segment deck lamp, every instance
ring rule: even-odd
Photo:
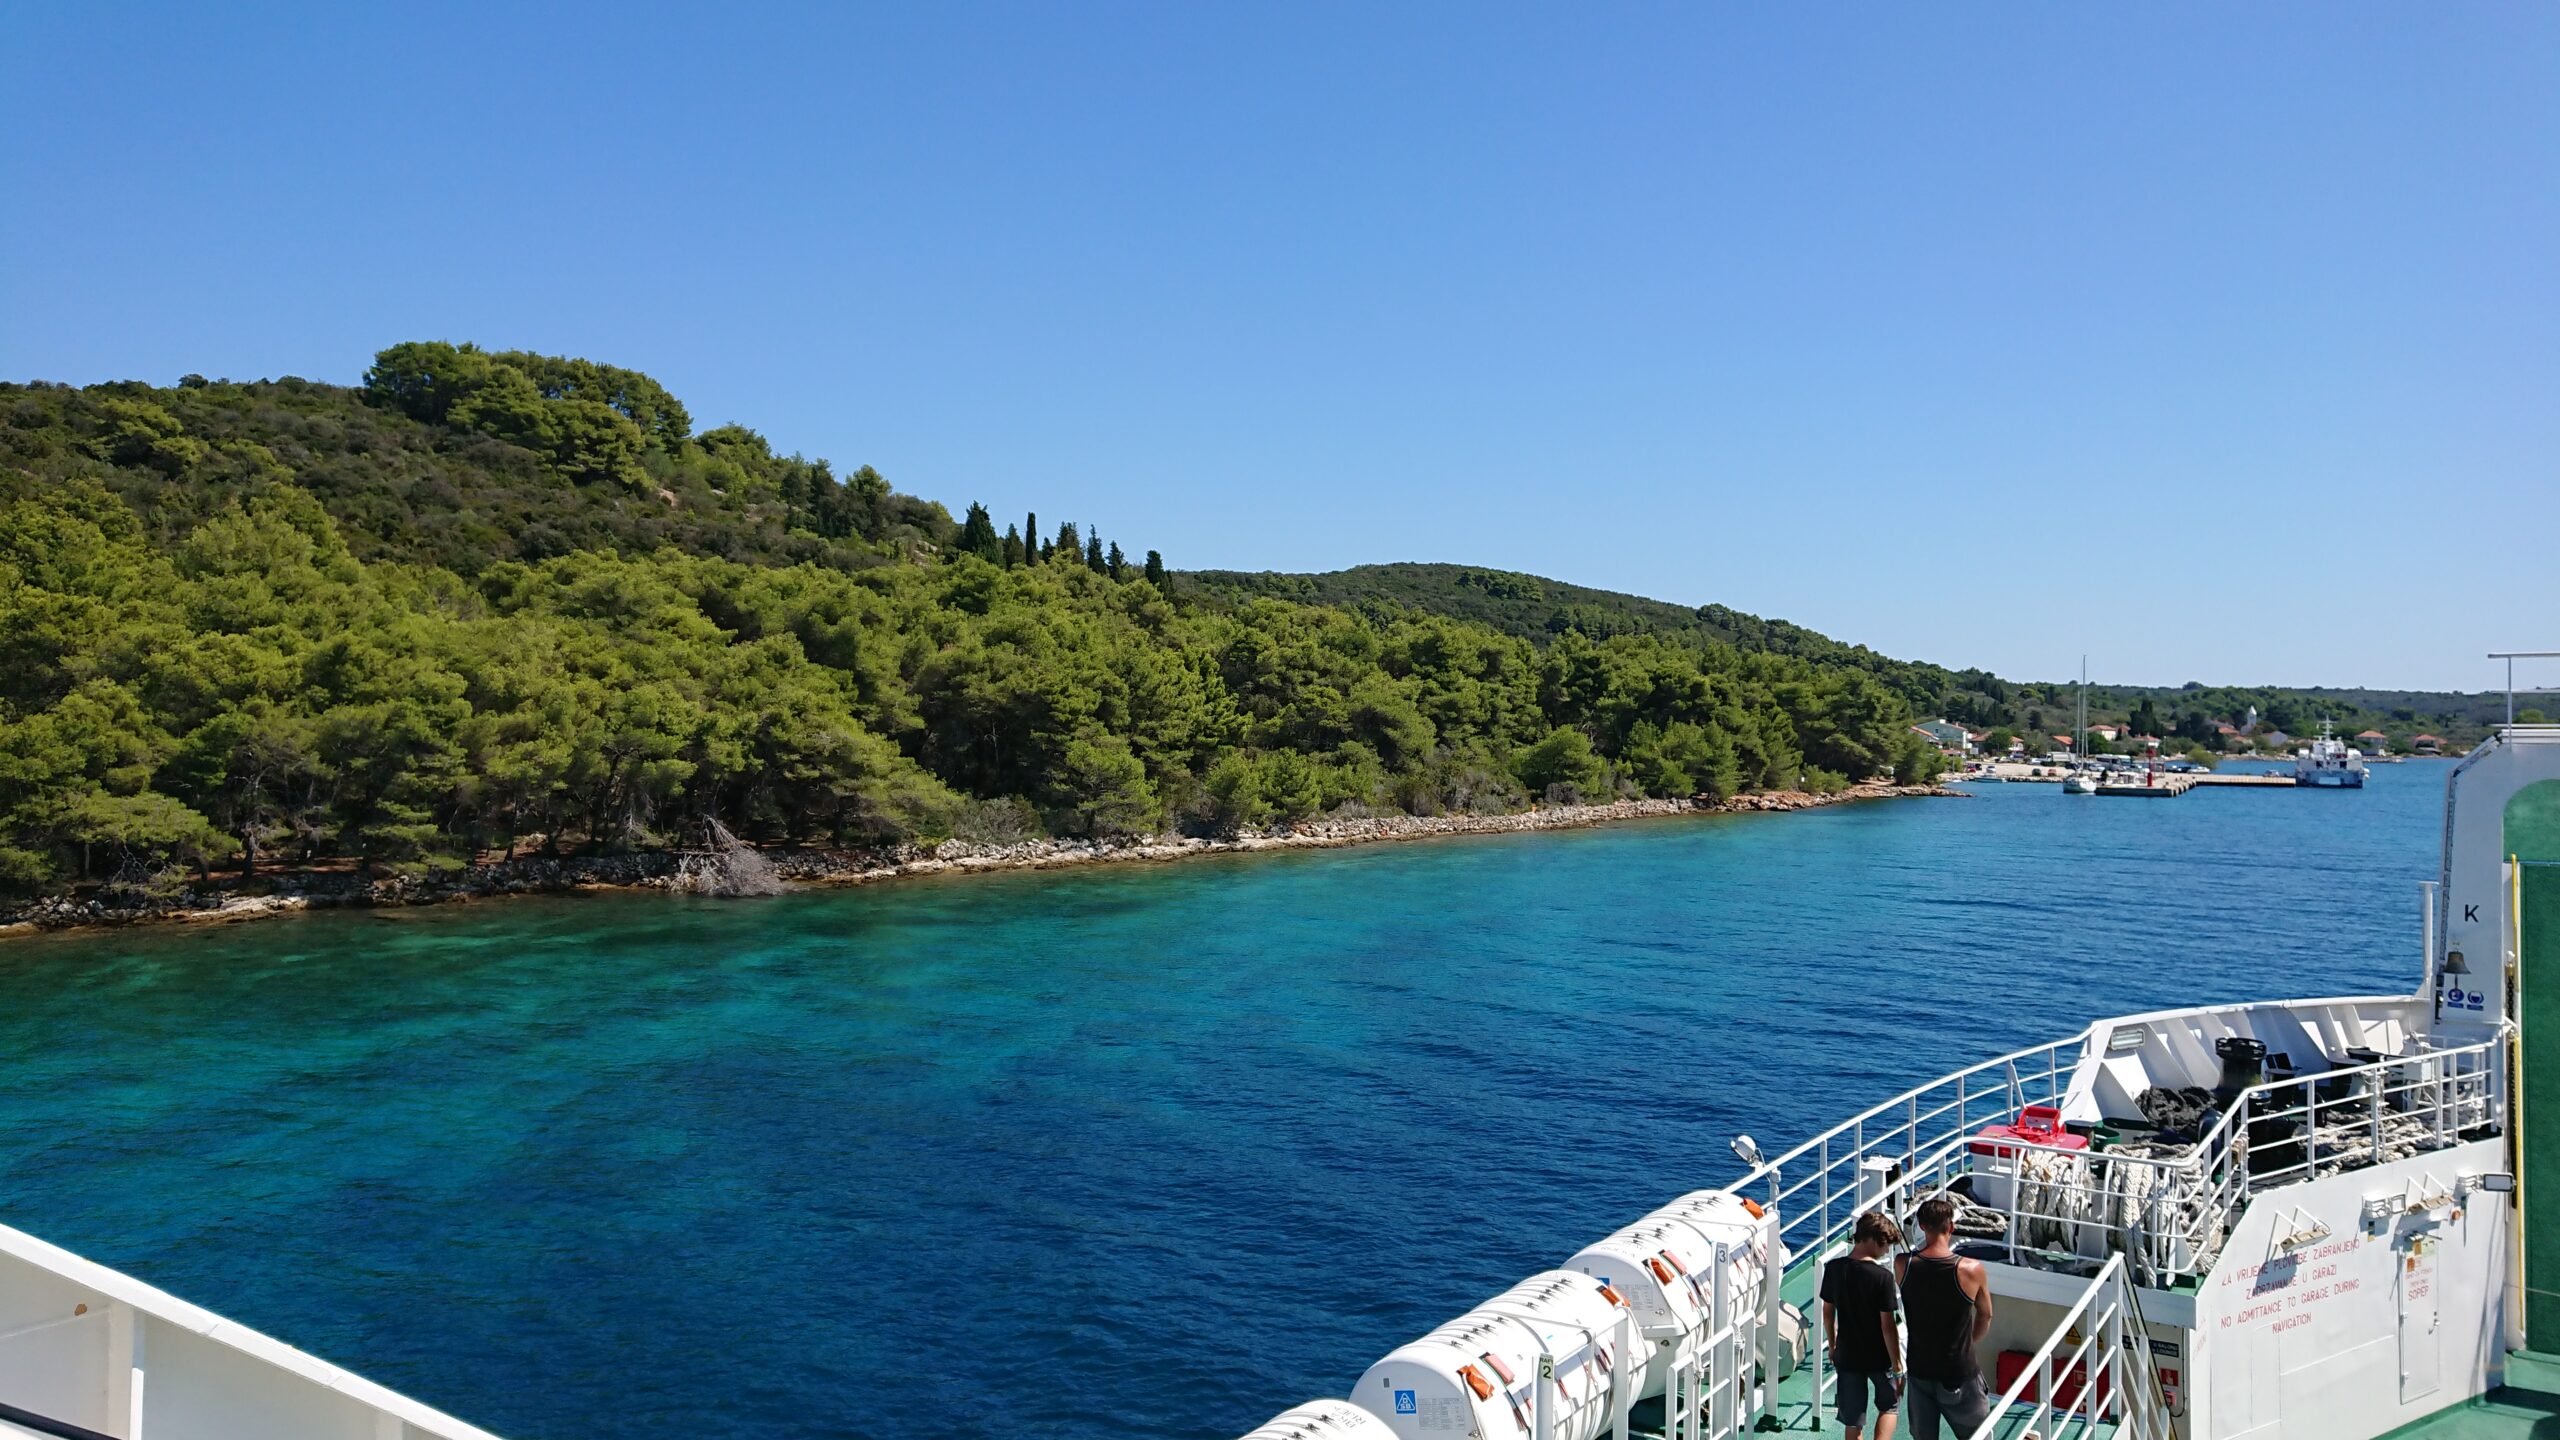
[[[1748,1166],[1756,1168],[1765,1163],[1762,1153],[1750,1135],[1737,1135],[1730,1143],[1733,1153]]]

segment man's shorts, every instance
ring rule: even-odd
[[[1856,1427],[1864,1424],[1869,1406],[1869,1396],[1872,1391],[1874,1408],[1880,1415],[1896,1412],[1901,1400],[1901,1390],[1892,1374],[1884,1372],[1864,1372],[1842,1369],[1837,1371],[1836,1416],[1842,1427]]]

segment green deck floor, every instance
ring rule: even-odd
[[[2391,1432],[2385,1440],[2541,1440],[2560,1438],[2560,1356],[2519,1353],[2508,1356],[2505,1386],[2492,1393]]]

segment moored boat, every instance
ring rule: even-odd
[[[2317,788],[2361,788],[2365,778],[2365,760],[2360,751],[2335,737],[2333,723],[2323,720],[2320,734],[2306,747],[2296,752],[2294,774],[2296,785]]]

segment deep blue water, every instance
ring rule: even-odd
[[[2169,802],[2063,797],[2042,784],[1937,800],[1050,875],[927,881],[743,903],[609,895],[0,943],[0,1217],[512,1437],[535,1440],[677,1428],[691,1437],[884,1436],[962,1424],[1046,1437],[1231,1436],[1301,1398],[1340,1393],[1376,1355],[1682,1190],[1731,1178],[1728,1138],[1749,1130],[1771,1150],[1926,1076],[2126,1010],[2215,1000],[2406,989],[2417,976],[2416,882],[2431,872],[2444,765],[2378,766],[2366,792],[2203,791]]]

